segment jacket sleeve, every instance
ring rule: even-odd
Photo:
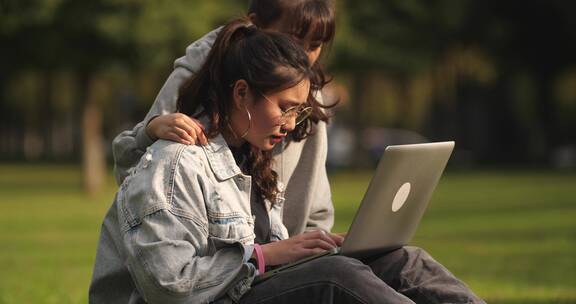
[[[112,147],[114,162],[114,170],[116,182],[120,185],[145,152],[146,148],[155,141],[147,135],[145,128],[152,118],[161,115],[172,113],[176,111],[178,92],[183,82],[197,72],[204,63],[220,29],[218,28],[188,46],[186,50],[186,55],[176,60],[174,64],[174,69],[161,89],[149,111],[143,121],[137,124],[133,129],[124,131],[117,135],[113,141]]]
[[[194,161],[194,154],[183,152],[173,157],[159,155],[150,160],[150,163],[138,167],[141,171],[131,177],[129,182],[124,184],[124,195],[118,208],[125,231],[123,241],[129,271],[139,291],[148,303],[207,303],[222,297],[228,297],[236,301],[249,289],[256,272],[255,266],[245,261],[247,247],[233,240],[210,237],[208,231],[206,204],[206,179],[203,175],[202,163]]]
[[[127,233],[125,238],[126,250],[128,254],[128,267],[135,282],[140,292],[148,303],[208,303],[225,296],[238,300],[247,291],[256,273],[255,267],[251,264],[244,262],[245,247],[239,243],[218,243],[211,245],[218,249],[211,255],[198,251],[203,236],[197,229],[185,224],[186,219],[165,209],[162,209],[143,218],[141,223],[131,231]]]

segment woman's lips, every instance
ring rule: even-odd
[[[282,141],[285,136],[286,135],[279,136],[275,135],[271,135],[270,138],[271,142],[274,143],[278,143]]]

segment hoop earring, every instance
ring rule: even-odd
[[[248,120],[248,126],[246,130],[244,132],[240,137],[240,138],[244,138],[248,133],[251,128],[252,123],[251,119],[251,115],[249,111],[245,105],[244,106],[245,110],[247,114]]]

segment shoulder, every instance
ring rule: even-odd
[[[140,183],[148,183],[150,179],[159,179],[168,180],[177,172],[185,172],[193,174],[195,168],[202,167],[202,164],[206,162],[206,158],[200,146],[194,145],[186,145],[166,140],[159,140],[147,148],[146,152],[142,156],[133,173],[132,179],[136,179]],[[187,170],[179,170],[183,165]]]
[[[171,208],[174,191],[183,182],[190,180],[196,180],[198,176],[203,176],[206,159],[201,147],[197,146],[191,146],[164,140],[158,140],[147,149],[130,177],[125,179],[119,192],[122,207],[131,219],[138,219],[161,209]]]
[[[152,146],[149,152],[151,155],[151,159],[164,164],[162,165],[169,165],[172,169],[176,169],[181,166],[195,168],[188,165],[201,165],[207,162],[207,159],[202,147],[198,145],[186,145],[166,140],[159,140]]]

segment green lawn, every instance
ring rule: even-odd
[[[490,303],[576,303],[576,174],[545,172],[485,172],[461,173],[448,171],[442,180],[414,240],[414,244],[424,248]],[[101,220],[113,197],[115,188],[111,177],[106,191],[95,197],[87,197],[79,190],[80,176],[77,167],[44,165],[0,165],[0,303],[85,303]],[[336,231],[346,231],[370,178],[367,173],[346,173],[332,176],[333,196],[337,211]]]

